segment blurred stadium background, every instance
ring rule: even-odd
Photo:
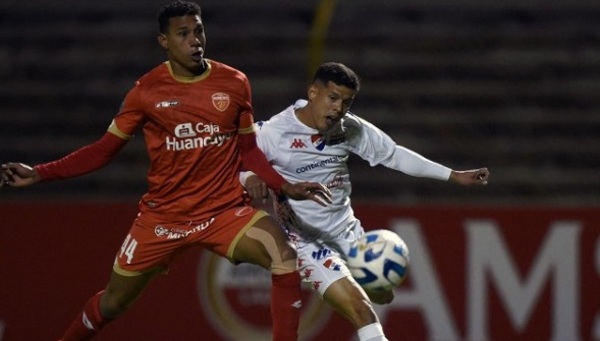
[[[207,57],[233,65],[246,73],[251,81],[257,120],[266,119],[302,96],[316,64],[333,59],[356,69],[363,86],[351,110],[382,128],[400,144],[457,170],[488,166],[492,173],[489,187],[467,188],[404,175],[351,158],[356,213],[368,228],[391,228],[405,238],[414,257],[408,282],[397,289],[398,298],[379,312],[390,340],[436,340],[485,339],[512,340],[600,340],[600,231],[597,214],[600,201],[600,1],[594,0],[326,0],[268,1],[200,0],[207,34]],[[17,161],[34,164],[56,159],[102,136],[134,80],[166,59],[156,42],[156,11],[165,1],[4,0],[0,2],[0,162]],[[142,139],[138,136],[106,168],[80,178],[19,189],[3,188],[0,192],[0,341],[40,340],[59,335],[86,299],[106,283],[109,267],[136,210],[136,202],[144,192],[147,161]],[[185,340],[201,336],[213,340],[262,341],[269,332],[268,287],[227,263],[205,269],[218,261],[200,252],[175,263],[167,280],[159,279],[120,322],[109,325],[100,340],[145,340]],[[353,339],[352,327],[311,300],[303,341]],[[232,328],[251,323],[244,333]]]
[[[363,160],[352,160],[355,200],[409,204],[431,203],[593,205],[600,203],[599,151],[600,111],[600,2],[589,0],[520,1],[350,0],[333,2],[333,12],[322,9],[322,18],[315,20],[319,1],[257,1],[209,0],[201,1],[207,33],[207,57],[235,65],[249,76],[253,89],[257,120],[266,119],[305,94],[304,89],[315,63],[330,60],[340,61],[354,68],[362,78],[362,89],[351,110],[385,129],[398,143],[455,169],[488,166],[492,172],[490,186],[482,189],[464,188],[401,175],[383,168],[373,171]],[[155,12],[163,1],[23,1],[4,0],[0,5],[0,159],[34,164],[55,159],[101,136],[118,108],[121,100],[136,79],[166,58],[155,40]],[[146,155],[139,137],[107,168],[79,179],[17,191],[2,191],[0,200],[77,198],[81,199],[136,200],[145,189]]]

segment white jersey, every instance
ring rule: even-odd
[[[257,122],[257,143],[275,169],[288,181],[292,183],[306,181],[323,183],[331,190],[333,203],[325,207],[309,200],[278,200],[277,215],[289,230],[300,236],[306,242],[319,240],[327,243],[347,235],[350,230],[360,225],[350,205],[351,185],[347,163],[350,153],[358,155],[372,166],[381,165],[412,175],[442,180],[448,180],[450,173],[450,169],[426,159],[418,154],[398,145],[385,133],[370,123],[351,113],[346,114],[339,125],[324,135],[300,122],[294,111],[306,105],[306,100],[299,100],[294,104],[265,122]]]

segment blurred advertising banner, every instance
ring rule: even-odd
[[[388,205],[356,205],[354,210],[367,229],[388,228],[398,233],[410,247],[411,263],[408,280],[396,290],[396,298],[391,304],[376,307],[389,340],[600,340],[600,208],[508,207],[408,207]],[[119,249],[137,209],[135,204],[101,203],[5,203],[0,203],[0,341],[57,340],[88,298],[103,288],[108,279],[115,254]],[[175,260],[168,275],[160,277],[151,285],[130,311],[108,326],[96,340],[144,340],[148,341],[183,340],[263,341],[270,339],[270,276],[267,271],[252,265],[235,266],[199,249],[191,249]],[[350,324],[331,311],[317,296],[306,288],[301,326],[301,340],[353,341],[355,336]]]

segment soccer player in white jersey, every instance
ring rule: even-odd
[[[332,192],[333,204],[323,207],[310,201],[287,200],[283,195],[275,199],[275,210],[280,222],[297,248],[299,270],[304,279],[339,313],[353,324],[361,341],[378,341],[387,340],[371,302],[382,304],[389,303],[393,298],[393,292],[366,293],[352,277],[346,265],[346,255],[352,243],[364,233],[361,223],[354,215],[350,202],[351,187],[347,162],[351,152],[370,162],[371,166],[382,165],[409,175],[453,182],[463,185],[486,185],[490,172],[485,168],[462,171],[456,171],[427,159],[411,150],[398,145],[385,133],[372,124],[348,111],[359,89],[359,79],[351,69],[340,63],[329,62],[320,66],[308,88],[306,100],[299,100],[267,121],[256,123],[258,145],[276,170],[289,182],[314,181],[324,183]],[[241,173],[241,180],[252,197],[265,197],[269,194],[266,186],[253,172]]]

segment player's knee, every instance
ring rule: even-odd
[[[292,247],[291,250],[283,250],[280,259],[272,259],[271,268],[271,272],[274,274],[283,274],[292,272],[297,270],[296,252]]]
[[[260,242],[264,247],[269,258],[270,264],[270,269],[273,274],[282,274],[291,272],[296,270],[296,258],[297,256],[295,248],[285,238],[284,234],[275,234],[264,229],[252,227],[246,232],[246,236]]]
[[[107,319],[114,319],[128,310],[131,305],[133,304],[133,300],[127,300],[123,298],[106,291],[100,301],[100,311],[103,317]]]
[[[373,323],[379,322],[372,304],[369,299],[355,282],[346,279],[342,279],[335,282],[328,287],[324,293],[323,298],[344,316],[357,329]]]
[[[371,302],[365,299],[361,296],[362,297],[352,297],[349,304],[346,306],[349,308],[347,314],[349,317],[351,323],[357,328],[358,328],[377,322],[377,317]]]
[[[286,262],[293,261],[295,265],[295,262],[297,257],[297,253],[295,249],[290,244],[286,243],[284,245],[278,248],[279,250],[280,257],[282,262]]]

